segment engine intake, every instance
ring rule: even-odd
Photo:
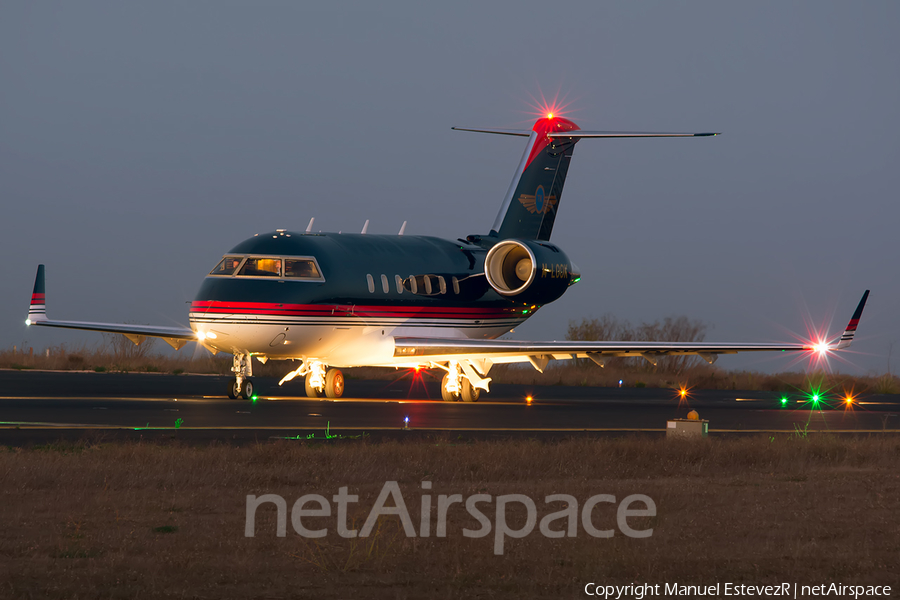
[[[485,258],[485,276],[491,287],[499,294],[510,297],[514,296],[528,302],[547,302],[557,299],[565,292],[566,288],[580,278],[577,270],[565,254],[554,245],[530,240],[518,240],[510,239],[499,242],[490,249]]]

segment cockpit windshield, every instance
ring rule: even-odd
[[[232,275],[242,261],[243,257],[239,256],[225,256],[222,260],[209,274],[212,275]]]
[[[225,256],[208,275],[215,276],[245,278],[271,278],[284,279],[296,281],[301,280],[323,282],[324,278],[315,257],[279,257],[267,256],[263,257],[255,256]]]
[[[281,277],[281,258],[248,258],[239,272],[237,276],[252,277]]]
[[[285,278],[316,279],[320,279],[321,276],[314,261],[309,259],[284,259],[284,266],[285,270],[284,274]]]

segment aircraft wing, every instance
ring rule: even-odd
[[[488,360],[492,363],[529,362],[541,372],[552,359],[588,358],[602,367],[607,359],[615,357],[641,357],[655,365],[659,357],[673,355],[698,355],[712,365],[720,354],[735,354],[741,352],[799,352],[822,353],[847,348],[852,341],[869,293],[866,289],[845,331],[835,345],[825,342],[795,343],[728,343],[641,341],[553,341],[539,342],[496,340],[482,340],[399,337],[394,340],[394,359],[399,361],[408,358],[410,363],[418,361],[438,363],[455,360],[461,362],[464,370],[473,366],[484,375],[488,369],[478,368],[480,361]]]
[[[177,350],[183,346],[189,341],[197,341],[197,334],[189,328],[183,327],[173,327],[72,321],[62,321],[48,320],[46,312],[45,287],[45,268],[42,263],[38,268],[26,324],[30,326],[42,326],[97,331],[122,334],[136,344],[140,344],[147,337],[157,337],[161,338]]]

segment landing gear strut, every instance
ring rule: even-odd
[[[454,402],[459,401],[461,393],[463,381],[459,365],[456,361],[451,361],[448,366],[448,372],[442,377],[441,392],[443,401],[448,402]]]
[[[441,393],[443,401],[448,402],[455,402],[461,399],[465,402],[477,402],[480,397],[481,390],[473,385],[468,375],[464,375],[462,366],[456,361],[449,361],[447,368],[448,372],[443,377],[441,387]],[[476,376],[474,373],[470,376]]]
[[[253,399],[255,388],[252,378],[252,365],[250,353],[241,353],[239,352],[234,354],[232,372],[236,374],[229,384],[228,396],[232,399],[240,398],[249,399]]]
[[[315,398],[319,397],[338,398],[342,397],[344,390],[344,377],[342,373],[339,369],[326,369],[326,365],[317,361],[312,361],[309,365],[305,380],[305,390],[308,397]]]

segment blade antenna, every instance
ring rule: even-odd
[[[307,227],[305,231],[307,234],[312,232],[312,229],[314,221],[314,217],[312,218],[311,218]]]

